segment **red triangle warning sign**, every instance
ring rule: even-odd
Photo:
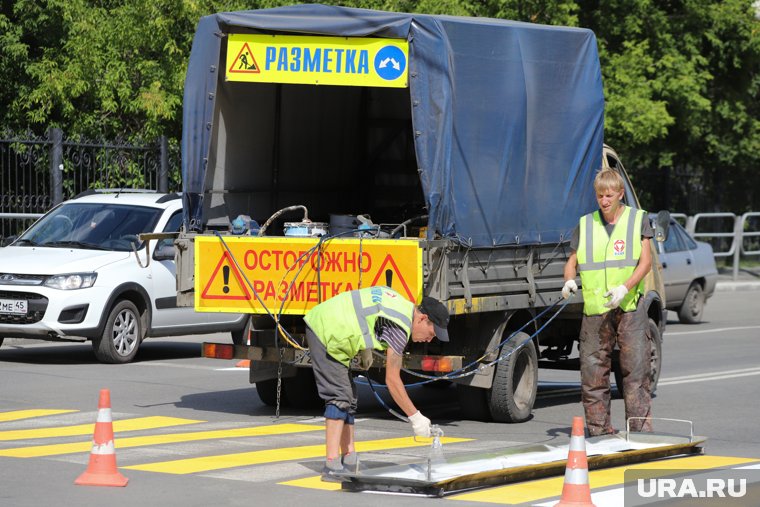
[[[396,279],[400,282],[409,300],[415,303],[415,298],[408,286],[400,270],[390,254],[388,254],[383,261],[377,274],[371,284],[374,287],[383,275],[385,278],[381,284],[393,288],[392,284]]]
[[[231,73],[260,73],[260,69],[250,48],[246,41],[228,70]]]
[[[209,280],[201,295],[201,299],[238,300],[251,300],[251,295],[244,280],[232,260],[228,252],[225,251],[211,275]]]

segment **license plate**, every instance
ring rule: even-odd
[[[28,308],[26,300],[12,300],[0,299],[0,314],[27,314]]]

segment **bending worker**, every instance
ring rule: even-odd
[[[612,352],[616,341],[619,347],[626,417],[645,418],[630,420],[630,431],[652,431],[650,385],[651,376],[650,343],[646,335],[648,319],[644,305],[637,304],[643,292],[643,279],[650,269],[652,262],[650,243],[653,231],[645,212],[622,204],[624,185],[622,177],[614,170],[604,169],[595,176],[594,184],[599,210],[581,217],[570,244],[573,251],[565,265],[563,295],[566,299],[578,289],[574,278],[579,267],[584,306],[579,345],[582,397],[589,434],[594,436],[614,433],[610,415],[610,376]]]
[[[325,400],[326,438],[326,463],[322,473],[322,480],[332,481],[339,480],[332,474],[346,471],[346,467],[355,468],[358,462],[354,446],[354,417],[357,407],[357,392],[349,366],[351,361],[357,354],[364,359],[364,367],[368,367],[373,349],[387,351],[385,382],[395,403],[408,417],[416,436],[430,437],[431,421],[420,413],[409,398],[400,376],[403,353],[409,339],[415,342],[429,342],[435,337],[444,342],[448,341],[447,327],[449,315],[445,306],[433,298],[424,297],[419,307],[388,287],[369,287],[339,294],[312,308],[305,316],[307,340],[319,396]]]

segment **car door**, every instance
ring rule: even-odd
[[[671,221],[667,237],[664,242],[660,243],[660,260],[662,264],[667,303],[669,308],[678,308],[683,301],[689,286],[694,277],[694,264],[691,252],[688,248],[684,238],[685,232],[677,222]]]
[[[152,328],[158,330],[174,327],[199,326],[207,323],[207,314],[195,312],[193,308],[177,307],[176,288],[176,265],[174,259],[159,260],[151,259],[150,264],[152,270],[154,293],[154,302]],[[182,221],[182,213],[181,208],[174,211],[161,232],[178,232]],[[154,251],[161,247],[162,243],[172,243],[171,238],[155,242]]]

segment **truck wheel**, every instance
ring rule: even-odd
[[[96,358],[103,363],[119,364],[131,362],[136,355],[143,335],[143,327],[140,314],[136,306],[130,300],[121,300],[116,303],[109,314],[101,337],[94,339],[92,345]]]
[[[538,379],[538,360],[535,345],[526,333],[520,332],[502,347],[501,352],[502,356],[510,354],[508,358],[501,361],[497,365],[492,387],[488,396],[488,404],[493,421],[513,423],[523,422],[529,419],[536,398]],[[517,346],[527,340],[526,344],[516,350]]]
[[[295,377],[291,377],[283,378],[283,390],[285,391],[289,406],[299,409],[312,409],[324,406],[324,401],[319,397],[316,386],[313,370],[309,368],[297,368]]]
[[[651,317],[648,321],[648,326],[646,334],[647,338],[650,342],[651,351],[650,360],[651,375],[650,378],[650,391],[653,395],[656,390],[661,370],[662,350],[662,339],[659,327]],[[617,389],[619,395],[622,399],[624,396],[623,377],[618,357],[620,352],[615,349],[613,357],[612,368]]]
[[[260,399],[265,405],[275,407],[277,402],[277,379],[271,379],[269,380],[259,381],[255,383],[257,393]],[[281,406],[288,406],[286,397],[284,396],[284,392],[281,392]]]
[[[692,282],[687,292],[684,300],[678,312],[679,321],[682,323],[693,324],[701,322],[705,300],[703,290],[700,284],[696,282]]]

